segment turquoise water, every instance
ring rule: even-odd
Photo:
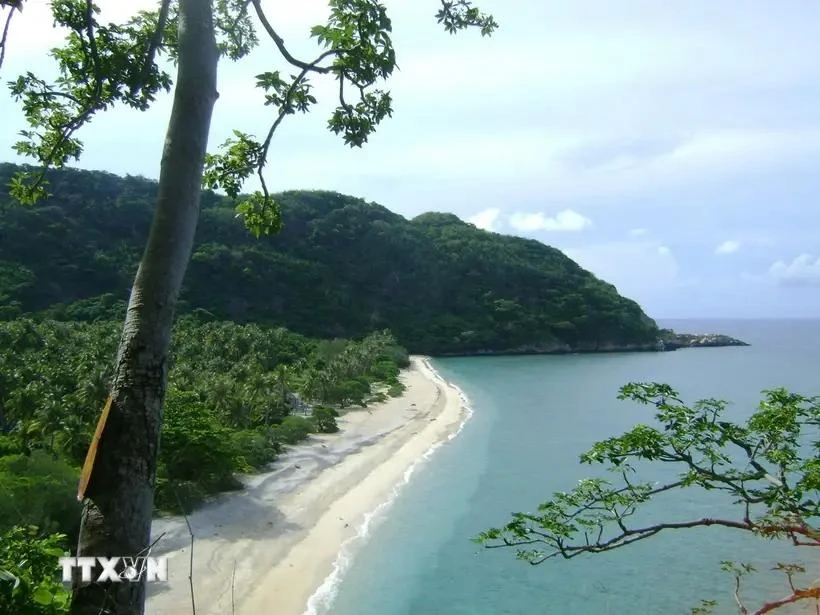
[[[442,376],[457,384],[469,397],[475,414],[459,436],[438,450],[428,463],[417,470],[389,510],[371,527],[367,539],[355,550],[353,564],[345,574],[330,611],[335,615],[441,615],[686,613],[704,597],[721,601],[716,613],[737,613],[731,597],[732,579],[718,568],[722,559],[756,562],[763,570],[777,561],[818,561],[820,554],[760,541],[738,532],[717,528],[671,532],[611,553],[548,562],[534,567],[516,560],[511,549],[484,550],[468,540],[484,529],[506,522],[511,511],[532,510],[553,491],[571,489],[577,480],[595,471],[578,463],[578,455],[597,440],[617,434],[648,418],[651,410],[614,399],[619,386],[631,380],[669,382],[689,400],[714,396],[735,402],[730,412],[738,418],[748,413],[760,399],[759,390],[780,385],[805,394],[820,394],[820,321],[662,322],[684,332],[715,331],[741,337],[753,345],[746,348],[693,349],[664,353],[451,359],[434,361]],[[647,511],[647,518],[679,519],[731,513],[729,502],[693,489],[673,494]],[[761,574],[748,583],[749,606],[756,606],[755,596],[779,597],[786,594],[784,581],[772,574]],[[655,472],[649,478],[662,479],[669,474]]]

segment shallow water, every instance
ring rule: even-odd
[[[595,471],[578,463],[578,456],[595,441],[620,433],[650,416],[648,409],[614,399],[619,387],[628,381],[668,381],[688,400],[715,397],[732,400],[731,414],[739,418],[753,410],[763,389],[781,385],[801,393],[820,394],[820,321],[662,322],[681,331],[713,331],[737,336],[753,344],[745,348],[693,349],[667,353],[449,359],[434,362],[442,376],[458,384],[469,397],[474,414],[461,433],[418,468],[387,510],[371,519],[366,538],[349,550],[353,563],[341,577],[332,606],[315,610],[340,615],[388,615],[565,613],[686,613],[704,597],[721,601],[715,613],[737,613],[731,596],[732,578],[720,571],[720,560],[755,561],[763,571],[777,561],[807,561],[807,553],[721,528],[671,532],[611,553],[550,562],[534,567],[515,560],[514,553],[508,549],[484,550],[469,541],[481,530],[506,522],[511,511],[532,510],[553,491],[571,489],[577,480]],[[646,511],[646,519],[677,519],[732,513],[729,501],[692,489],[671,494]],[[787,592],[784,581],[771,572],[752,577],[743,592],[753,607],[762,596],[779,597]],[[660,481],[670,475],[661,467],[644,476]]]

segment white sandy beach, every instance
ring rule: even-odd
[[[403,396],[364,409],[351,411],[339,419],[340,433],[312,437],[308,443],[295,447],[276,462],[273,471],[247,477],[245,491],[224,495],[188,516],[196,538],[194,545],[193,581],[197,615],[304,615],[309,599],[333,570],[333,565],[344,542],[353,537],[368,513],[386,501],[409,467],[434,445],[456,431],[464,418],[465,409],[457,389],[443,384],[423,357],[411,357],[412,366],[400,376],[407,388]],[[153,553],[169,555],[168,583],[149,584],[149,598],[146,612],[150,615],[176,615],[192,612],[188,578],[190,537],[183,519],[174,517],[154,521],[153,538],[164,533]]]

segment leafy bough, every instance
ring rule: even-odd
[[[554,558],[571,559],[583,554],[611,551],[669,530],[716,526],[745,531],[762,538],[787,540],[796,547],[820,546],[820,530],[816,526],[820,502],[820,465],[817,429],[820,419],[820,398],[794,394],[783,389],[767,390],[757,410],[742,425],[725,419],[726,402],[714,399],[701,400],[689,406],[681,402],[677,392],[668,385],[633,383],[623,387],[617,397],[655,406],[656,426],[638,425],[623,435],[600,441],[580,457],[583,464],[600,464],[619,477],[617,481],[600,478],[583,478],[572,491],[554,493],[552,499],[541,504],[535,513],[514,513],[508,524],[482,532],[474,541],[489,548],[515,548],[518,558],[535,566]],[[719,517],[704,516],[681,521],[663,521],[643,524],[634,522],[634,517],[655,499],[675,490],[694,487],[731,496],[737,516]],[[795,585],[794,576],[806,570],[796,564],[777,564],[775,568],[786,575],[791,593],[784,598],[767,602],[753,612],[759,615],[800,600],[820,598],[820,587],[811,584],[804,587]],[[638,463],[672,464],[681,470],[674,479],[664,483],[640,481]],[[740,579],[755,569],[750,565],[725,561],[722,568],[735,576],[735,599],[741,613],[751,613],[740,598]],[[709,613],[716,603],[706,599],[693,613]]]

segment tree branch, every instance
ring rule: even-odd
[[[85,17],[86,21],[85,28],[85,32],[89,42],[89,46],[95,82],[95,92],[94,99],[99,100],[101,94],[104,77],[102,70],[99,53],[94,32],[94,10],[93,0],[86,0],[86,6]]]
[[[285,117],[289,112],[292,97],[298,86],[304,79],[309,72],[320,63],[330,56],[340,53],[340,50],[327,50],[318,56],[313,62],[306,64],[300,73],[291,84],[285,95],[283,104],[277,117],[269,129],[262,147],[257,167],[257,174],[262,188],[263,194],[266,200],[270,198],[269,192],[263,176],[263,169],[266,164],[269,150],[275,132]],[[258,0],[252,0],[255,6],[258,4]]]
[[[295,58],[287,49],[282,38],[273,28],[262,9],[260,0],[250,0],[263,27],[275,44],[280,52],[287,62],[303,71],[302,77],[309,72],[314,72],[324,74],[331,73],[332,67],[323,67],[317,66],[318,60],[311,63],[306,63]],[[329,52],[325,52],[324,57],[341,52],[338,50],[332,50]]]
[[[231,581],[231,615],[235,615],[236,611],[235,606],[235,587],[236,565],[236,561],[235,559],[233,567]]]
[[[22,10],[22,3],[18,3],[17,5],[11,4],[9,6],[9,12],[6,18],[1,38],[0,39],[0,68],[2,68],[5,56],[7,45],[8,34],[10,30],[10,26],[15,10]]]
[[[598,553],[613,550],[634,542],[648,538],[666,530],[716,526],[743,530],[752,532],[757,531],[764,532],[772,528],[742,521],[708,518],[703,518],[691,521],[672,523],[663,523],[632,530],[628,529],[623,530],[618,535],[603,541],[599,539],[593,543],[581,545],[566,545],[561,537],[557,537],[528,527],[523,533],[530,536],[538,536],[538,538],[514,538],[502,537],[502,544],[487,544],[486,548],[498,548],[515,547],[542,544],[552,547],[553,551],[549,553],[539,555],[530,560],[530,564],[537,565],[559,555],[566,559],[571,559],[583,553]],[[777,531],[783,531],[778,526]]]
[[[820,600],[820,588],[809,588],[807,589],[798,589],[788,596],[778,600],[766,603],[759,609],[751,615],[764,615],[788,604],[792,604],[805,599],[813,599]]]
[[[742,615],[748,615],[748,610],[745,606],[740,598],[740,592],[741,578],[738,574],[735,578],[735,588],[733,594],[734,598],[739,610]]]
[[[188,530],[190,537],[189,570],[188,575],[190,596],[191,600],[192,615],[196,615],[195,592],[194,590],[193,579],[194,543],[195,537],[188,517],[176,487],[172,485],[173,490]]]
[[[140,73],[140,79],[131,87],[131,95],[135,96],[148,79],[151,67],[154,62],[157,50],[161,47],[163,40],[169,12],[170,8],[170,0],[161,0],[160,9],[158,15],[157,25],[150,42]]]
[[[250,5],[252,0],[245,0],[241,8],[237,13],[237,15],[231,25],[231,29],[235,29],[239,24],[241,20],[247,13],[247,9]]]

